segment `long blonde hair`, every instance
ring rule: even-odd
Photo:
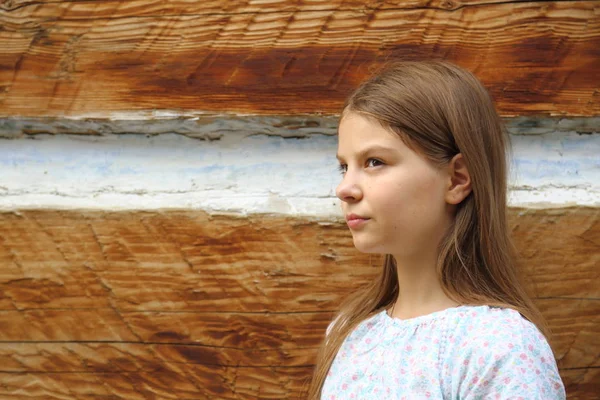
[[[471,176],[472,192],[458,206],[453,223],[440,244],[437,270],[443,289],[450,298],[463,305],[486,305],[512,308],[536,325],[544,333],[548,333],[543,318],[530,299],[519,278],[516,260],[516,253],[511,240],[507,219],[507,171],[506,154],[508,138],[490,95],[473,74],[451,63],[440,61],[402,62],[388,65],[376,75],[359,86],[344,104],[342,117],[349,112],[358,113],[374,119],[396,134],[408,145],[419,150],[430,162],[440,166],[447,164],[456,154],[462,153]],[[308,395],[309,399],[318,399],[328,371],[344,339],[362,321],[371,315],[393,304],[398,296],[398,281],[394,258],[386,254],[381,272],[377,278],[347,300],[332,324],[317,356],[317,361]]]

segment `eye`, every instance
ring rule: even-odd
[[[347,165],[345,164],[340,164],[338,167],[339,172],[343,175],[347,172]]]
[[[366,166],[369,167],[377,167],[385,164],[380,160],[373,158],[369,158],[366,163]]]

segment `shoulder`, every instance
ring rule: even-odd
[[[454,393],[460,398],[472,398],[493,393],[499,398],[505,398],[510,394],[527,393],[530,399],[546,398],[551,399],[564,399],[564,390],[552,351],[546,339],[534,324],[522,317],[516,310],[482,306],[480,307],[467,307],[464,312],[458,313],[451,323],[448,336],[448,346],[446,354],[446,370],[454,382]]]
[[[477,307],[466,307],[465,311],[455,314],[455,318],[450,322],[448,338],[450,345],[450,351],[456,355],[467,357],[479,356],[478,362],[482,356],[484,361],[492,359],[496,360],[508,357],[515,357],[522,360],[529,355],[539,356],[543,362],[554,362],[553,353],[546,339],[535,325],[521,316],[517,311],[506,308],[499,308],[484,306]]]
[[[516,311],[511,309],[483,306],[463,307],[461,312],[455,314],[450,327],[449,337],[451,341],[463,348],[486,349],[493,351],[510,352],[524,346],[536,344],[543,346],[548,344],[546,339],[534,324],[524,318]]]

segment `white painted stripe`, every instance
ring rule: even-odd
[[[337,217],[340,213],[334,189],[340,179],[335,158],[337,138],[325,135],[311,135],[303,140],[261,135],[246,135],[239,133],[229,133],[216,141],[204,141],[180,135],[166,134],[150,137],[143,135],[80,136],[68,135],[37,135],[32,138],[6,139],[0,141],[0,209],[10,210],[31,208],[129,210],[150,210],[168,208],[201,209],[211,212],[256,213],[269,213],[323,217]],[[512,136],[513,154],[510,205],[518,207],[561,207],[573,205],[600,206],[600,134],[583,135],[562,132],[540,135]]]

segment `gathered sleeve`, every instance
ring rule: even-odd
[[[466,326],[465,331],[451,337],[456,343],[450,356],[454,359],[448,369],[450,385],[450,398],[465,400],[506,400],[510,399],[535,400],[564,400],[566,396],[553,353],[545,338],[534,325],[520,316],[516,318],[482,321]]]

